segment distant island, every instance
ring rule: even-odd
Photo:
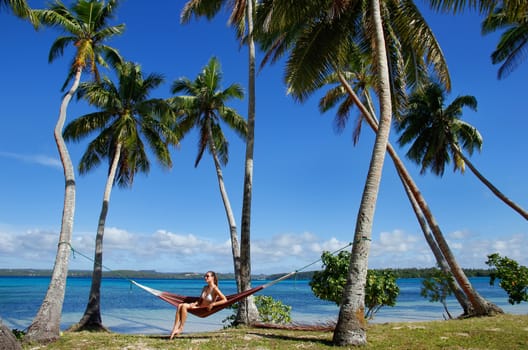
[[[154,270],[113,270],[113,271],[103,271],[103,278],[147,279],[200,279],[204,273],[192,272],[158,272]],[[52,269],[0,269],[0,277],[49,277],[52,273]],[[376,269],[382,271],[392,271],[397,278],[421,278],[429,276],[434,269],[432,268],[405,268],[403,269]],[[488,277],[490,274],[490,269],[463,269],[467,277]],[[68,270],[68,277],[74,277],[90,278],[93,272],[89,270]],[[281,273],[279,274],[257,274],[252,276],[252,280],[273,280],[283,276],[287,273]],[[315,271],[307,271],[305,272],[299,272],[289,279],[311,280]],[[219,278],[223,280],[234,279],[234,273],[218,273]]]

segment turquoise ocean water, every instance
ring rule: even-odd
[[[175,308],[171,305],[133,285],[127,279],[103,279],[101,307],[103,323],[114,332],[136,334],[165,334],[170,332],[174,318]],[[44,298],[49,282],[49,278],[41,277],[0,277],[0,316],[7,327],[23,330],[29,326]],[[260,291],[258,295],[268,295],[292,307],[292,318],[295,323],[321,323],[337,320],[338,308],[335,304],[318,299],[313,294],[307,280],[286,280]],[[372,322],[443,320],[443,306],[439,303],[431,303],[420,295],[421,279],[398,279],[400,294],[395,307],[383,307]],[[63,310],[61,328],[65,329],[79,321],[86,307],[90,285],[90,278],[68,278]],[[528,314],[528,303],[517,305],[508,304],[506,294],[499,286],[489,286],[489,278],[471,278],[472,283],[482,296],[498,305],[507,313]],[[138,279],[138,282],[155,289],[187,295],[198,295],[203,285],[203,280],[184,280]],[[200,318],[190,315],[184,332],[195,332],[221,329],[225,318],[232,314],[232,310],[223,310],[206,318]],[[230,280],[220,281],[219,286],[226,295],[236,293],[235,281]],[[448,304],[449,310],[454,317],[462,312],[455,299],[450,299]],[[268,281],[253,281],[254,286]]]

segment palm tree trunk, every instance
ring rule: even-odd
[[[403,163],[390,143],[387,148],[412,207],[426,240],[434,255],[438,265],[443,272],[452,276],[449,266],[443,254],[437,244],[433,236],[422,209],[418,203],[411,190],[410,185],[417,190],[417,186],[408,172]],[[368,110],[357,97],[355,93],[343,76],[339,72],[340,81],[354,101],[354,102],[361,110],[367,122],[374,132],[377,132],[378,126],[378,122],[374,116],[375,114],[368,91],[366,95],[368,106]],[[468,299],[455,280],[451,280],[450,285],[451,290],[459,303],[463,311],[462,316],[468,315],[471,308]],[[422,197],[421,192],[417,191],[418,195]],[[429,216],[433,217],[431,212]],[[427,206],[425,209],[428,210]]]
[[[70,89],[63,99],[60,108],[59,117],[54,130],[54,135],[58,150],[64,170],[65,184],[65,191],[61,227],[57,251],[50,283],[47,292],[36,316],[29,327],[25,336],[25,340],[32,342],[46,343],[54,341],[58,339],[60,334],[60,327],[62,308],[64,300],[73,228],[75,208],[75,197],[76,193],[74,168],[62,134],[66,118],[68,105],[78,87],[83,69],[79,68],[76,72],[75,78]]]
[[[513,209],[517,212],[527,220],[528,220],[528,212],[511,200],[500,191],[489,181],[483,176],[463,153],[458,149],[454,151],[456,151],[468,166],[472,172],[476,175],[478,179],[482,182],[501,200],[507,205]]]
[[[223,202],[229,226],[233,260],[234,264],[234,273],[238,292],[241,292],[240,263],[240,250],[238,240],[238,236],[236,223],[227,192],[225,188],[225,184],[223,178],[223,173],[221,169],[221,164],[218,158],[211,127],[210,118],[207,121],[207,130],[210,150],[214,161],[220,192]]]
[[[111,192],[115,179],[116,173],[120,158],[122,144],[118,143],[107,179],[104,193],[102,207],[99,218],[95,244],[95,251],[91,285],[88,303],[83,316],[79,322],[71,327],[69,331],[81,331],[85,330],[92,331],[110,331],[103,325],[102,321],[100,305],[103,262],[103,243],[105,224],[109,207]]]
[[[240,267],[241,287],[241,291],[245,291],[251,289],[251,254],[250,249],[251,213],[252,195],[253,165],[255,129],[255,102],[256,98],[255,87],[255,46],[253,38],[253,21],[255,0],[248,0],[246,3],[246,15],[248,27],[248,59],[249,63],[248,82],[248,129],[246,145],[245,162],[245,169],[243,195],[241,229],[241,249],[240,253],[241,261]],[[259,314],[256,306],[254,302],[254,298],[251,296],[239,303],[235,324],[244,324],[248,325],[259,320]]]
[[[395,151],[389,143],[387,149],[395,165],[398,172],[404,179],[418,205],[423,213],[436,241],[436,245],[442,250],[443,259],[448,265],[453,276],[469,301],[471,305],[468,305],[466,299],[453,290],[464,311],[464,314],[479,316],[486,315],[490,315],[504,312],[499,307],[483,299],[478,292],[474,290],[466,275],[459,266],[442,234],[441,230],[420,191]],[[339,74],[340,81],[363,113],[368,123],[376,133],[379,129],[376,121],[372,115],[360,102],[350,86],[341,74]]]
[[[408,198],[412,206],[427,243],[431,249],[439,267],[446,274],[452,275],[449,266],[435,240],[428,226],[422,211],[420,208],[418,203],[414,197],[402,173],[398,171],[400,179],[405,189]],[[468,315],[470,308],[469,302],[463,291],[459,287],[455,280],[451,279],[450,288],[463,310],[463,315]],[[450,318],[451,318],[446,306],[444,306]],[[392,148],[391,145],[388,146]]]
[[[223,201],[226,214],[229,226],[233,260],[234,266],[234,273],[238,292],[241,291],[240,264],[240,249],[238,239],[238,235],[237,228],[233,212],[230,203],[229,197],[228,197],[223,178],[223,175],[217,155],[213,152],[213,156],[216,169],[220,193]]]
[[[391,99],[387,58],[380,11],[380,0],[372,0],[372,13],[375,32],[374,32],[377,67],[379,67],[379,100],[381,118],[378,132],[376,135],[373,152],[357,218],[353,245],[347,280],[344,290],[337,324],[333,336],[333,343],[340,346],[355,345],[365,345],[367,342],[364,298],[373,220],[385,156],[391,125],[392,108]]]

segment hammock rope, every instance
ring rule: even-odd
[[[207,306],[189,309],[188,312],[199,317],[206,317],[215,313],[266,288],[270,287],[295,275],[322,260],[320,258],[298,269],[272,280],[265,284],[257,286],[242,292],[225,296],[227,297],[227,301],[221,304],[213,306],[210,310]],[[183,303],[191,303],[199,301],[200,297],[181,295],[165,291],[158,290],[141,284],[134,280],[122,275],[118,272],[100,264],[101,267],[118,275],[122,278],[128,280],[130,283],[176,307],[177,307]],[[94,259],[74,249],[70,243],[66,242],[59,242],[59,244],[68,244],[74,257],[76,253],[95,263]],[[348,244],[332,252],[331,255],[334,255],[351,246],[354,243],[348,243]]]

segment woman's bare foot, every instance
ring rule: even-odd
[[[169,339],[172,340],[174,337],[179,335],[182,331],[181,327],[180,329],[179,327],[177,330],[172,332]]]
[[[174,337],[179,335],[179,330],[175,330],[177,331],[173,331],[170,336],[169,340],[172,340]]]

